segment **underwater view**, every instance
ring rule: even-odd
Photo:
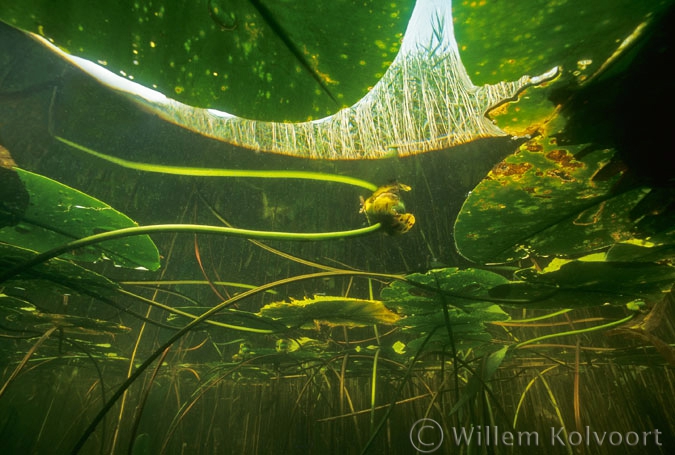
[[[585,454],[671,454],[675,448],[675,169],[672,127],[673,77],[666,65],[673,60],[675,0],[578,0],[313,0],[144,0],[105,2],[78,0],[3,0],[0,4],[0,454]]]

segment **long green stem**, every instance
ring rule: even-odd
[[[373,361],[373,366],[371,378],[371,403],[370,424],[370,428],[371,434],[374,430],[375,426],[375,411],[376,405],[377,383],[377,366],[380,352],[380,348],[378,348],[375,353]]]
[[[557,337],[575,335],[595,331],[606,329],[615,326],[620,325],[631,320],[636,315],[632,314],[631,315],[619,320],[609,323],[597,326],[590,327],[588,328],[550,334],[524,341],[515,345],[516,349],[526,345],[530,344],[547,339]]]
[[[70,251],[106,241],[124,237],[157,233],[178,233],[182,232],[210,234],[222,234],[234,237],[276,240],[311,241],[316,241],[345,238],[366,235],[379,229],[382,226],[378,223],[367,227],[353,230],[319,233],[298,233],[263,231],[259,231],[216,226],[211,226],[187,224],[173,224],[132,227],[98,234],[76,240],[37,255],[32,259],[0,275],[0,283],[20,273],[48,260]]]
[[[546,314],[539,316],[525,319],[513,320],[507,321],[510,323],[525,323],[534,322],[547,319],[552,318],[556,316],[570,312],[573,309],[564,309],[551,313]]]
[[[182,316],[193,320],[198,318],[198,316],[167,305],[162,304],[154,300],[145,298],[141,296],[131,293],[122,289],[120,292],[133,298],[146,303],[152,306],[157,307],[172,314]],[[244,326],[240,326],[207,319],[203,321],[206,324],[229,329],[254,333],[269,334],[276,332],[272,329],[263,329],[251,328]]]
[[[205,280],[193,280],[186,279],[182,280],[147,280],[125,281],[120,281],[119,284],[124,285],[132,285],[148,287],[161,286],[186,285],[207,285],[210,283]],[[223,281],[213,281],[213,284],[220,286],[227,286],[248,289],[254,289],[258,287],[257,285],[246,284],[242,283]],[[273,294],[276,294],[276,291],[269,291]]]
[[[141,171],[177,175],[211,177],[267,178],[272,179],[293,179],[316,180],[346,184],[363,188],[373,192],[379,188],[374,184],[354,177],[305,171],[285,170],[252,170],[222,169],[187,167],[135,162],[104,154],[58,136],[54,136],[58,141],[91,155],[123,167]]]

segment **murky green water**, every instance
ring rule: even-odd
[[[672,2],[518,2],[518,7],[489,2],[454,2],[452,13],[460,57],[473,84],[487,86],[560,67],[558,77],[520,92],[518,101],[502,105],[488,115],[505,134],[478,134],[453,146],[407,156],[396,143],[388,159],[317,160],[249,150],[209,138],[164,120],[161,114],[106,87],[21,32],[0,21],[0,421],[0,453],[263,454],[290,453],[589,453],[670,453],[675,443],[673,388],[673,176],[667,108],[672,100],[672,84],[663,62],[672,57]],[[416,125],[426,151],[435,144],[431,124]],[[210,4],[203,10],[222,28],[226,18]],[[0,20],[16,13],[14,7],[0,7]],[[401,4],[399,13],[408,18],[413,5]],[[392,31],[404,22],[395,16]]]

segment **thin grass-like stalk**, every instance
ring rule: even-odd
[[[370,421],[370,431],[372,432],[374,428],[375,422],[375,408],[376,404],[377,382],[377,371],[378,361],[380,353],[380,349],[378,348],[375,353],[373,360],[373,364],[371,378],[371,397],[370,401],[371,406]]]
[[[0,389],[0,396],[1,398],[7,388],[18,375],[34,353],[59,327],[53,326],[45,332],[42,335],[36,342],[28,351],[24,356],[17,366],[13,371]]]
[[[527,340],[515,345],[515,349],[518,349],[529,344],[535,343],[539,341],[558,337],[574,335],[602,330],[626,323],[635,317],[635,313],[616,321],[598,326],[557,333],[549,334]]]
[[[554,409],[560,425],[565,436],[566,441],[568,437],[568,434],[564,419],[559,405],[555,396],[548,382],[545,378],[543,374],[538,372],[538,376],[546,390],[549,398]],[[572,446],[568,444],[566,447],[567,452],[569,455],[573,455],[573,451]]]
[[[517,428],[517,423],[520,410],[525,400],[527,394],[535,383],[535,382],[541,378],[541,376],[558,367],[558,365],[554,365],[547,368],[536,376],[531,379],[521,393],[514,415],[512,425],[514,429]]]
[[[132,455],[138,429],[145,405],[151,389],[161,366],[170,349],[171,348],[167,348],[158,360],[157,365],[152,374],[138,404],[135,418],[130,433],[128,449],[128,454]]]

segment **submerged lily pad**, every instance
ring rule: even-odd
[[[607,259],[611,261],[624,262],[630,261],[647,262],[669,261],[672,263],[675,258],[675,242],[671,242],[667,244],[645,246],[628,243],[621,243],[613,246],[607,253]]]
[[[399,314],[410,315],[421,314],[437,311],[441,302],[454,306],[463,308],[479,302],[492,300],[489,294],[489,290],[494,287],[509,282],[505,277],[490,271],[472,268],[462,270],[458,268],[446,268],[432,270],[426,273],[418,273],[405,276],[407,281],[396,281],[381,291],[381,297],[387,306],[394,308]]]
[[[57,294],[63,293],[66,289],[94,296],[112,296],[119,288],[118,284],[101,275],[77,265],[69,261],[57,258],[53,258],[45,262],[38,264],[2,283],[6,287],[5,292],[9,292],[12,288],[29,289],[34,288],[36,280],[41,280],[50,284],[41,283],[40,288],[44,290],[51,288],[55,290]],[[0,242],[0,275],[34,258],[38,253],[34,251]]]
[[[515,276],[524,281],[509,283],[492,289],[491,294],[496,298],[529,299],[528,308],[547,308],[551,309],[596,306],[608,304],[615,305],[625,305],[637,299],[654,302],[662,299],[672,288],[675,281],[675,268],[669,265],[640,262],[619,262],[564,260],[554,260],[542,273],[530,268],[519,271]]]
[[[58,327],[64,334],[91,335],[110,335],[129,332],[130,328],[114,322],[73,315],[41,312],[31,303],[21,299],[0,293],[0,317],[5,328],[22,331],[44,331],[52,327]]]
[[[260,310],[260,315],[277,320],[289,327],[314,328],[317,323],[332,326],[362,327],[377,324],[393,324],[398,320],[398,316],[379,301],[344,297],[324,296],[316,296],[310,299],[294,300],[287,302],[277,302],[266,305]]]
[[[509,316],[495,303],[489,293],[491,289],[509,282],[506,278],[487,270],[448,268],[433,270],[423,274],[413,274],[406,277],[407,281],[395,282],[381,291],[381,297],[386,305],[394,308],[403,317],[396,323],[407,332],[422,335],[406,344],[406,352],[415,352],[424,342],[429,346],[438,345],[445,347],[452,345],[457,349],[475,348],[489,342],[493,337],[486,329],[486,322],[507,320]]]
[[[108,231],[137,226],[131,219],[104,203],[79,191],[43,176],[17,168],[15,169],[30,195],[30,204],[18,224],[0,229],[0,241],[40,252],[44,252],[74,240]],[[110,259],[120,266],[156,270],[160,266],[158,249],[147,235],[143,235],[108,241],[63,255],[66,258],[92,262]]]

